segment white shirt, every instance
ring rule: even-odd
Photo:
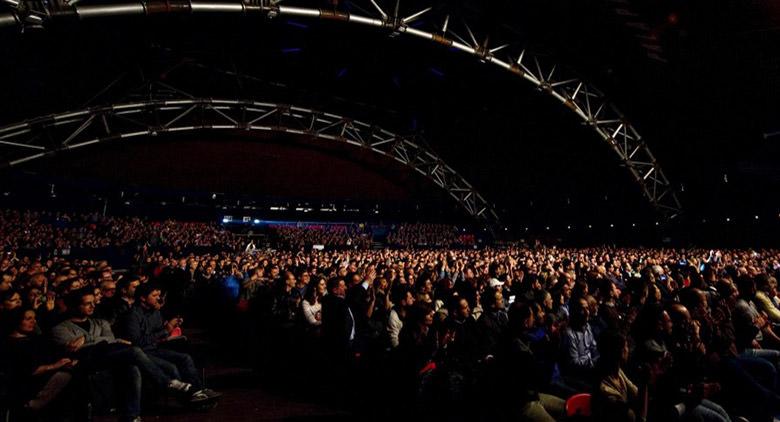
[[[312,306],[307,300],[302,301],[302,305],[304,316],[308,324],[314,326],[318,326],[322,324],[321,320],[316,320],[316,315],[321,312],[322,305],[319,302]]]

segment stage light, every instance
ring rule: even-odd
[[[260,220],[259,219],[255,219],[253,220],[254,224],[259,224],[260,222]]]
[[[655,225],[658,226],[661,224],[658,222],[656,222]]]
[[[592,225],[589,224],[588,227],[588,229],[592,229]]]
[[[632,227],[636,227],[636,224],[634,223],[632,223]]]
[[[550,229],[550,227],[548,226],[544,228],[549,231]]]
[[[757,215],[755,215],[754,218],[755,220],[759,220],[759,216]]]
[[[731,220],[728,216],[726,219],[726,222],[730,222]]]
[[[567,228],[569,230],[571,230],[571,225],[568,225]]]
[[[610,228],[614,228],[614,224],[611,223],[610,226]]]

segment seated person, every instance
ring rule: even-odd
[[[599,345],[600,354],[597,389],[594,393],[592,404],[595,420],[603,420],[627,422],[632,422],[645,419],[647,413],[646,400],[642,400],[638,387],[626,376],[621,368],[627,363],[629,356],[628,342],[622,334],[614,331],[605,331],[602,336]]]
[[[105,297],[97,307],[96,312],[100,318],[106,320],[113,327],[121,316],[128,312],[134,301],[136,288],[140,285],[139,278],[130,276],[132,277],[124,277],[115,283],[116,293],[111,297]]]
[[[135,293],[136,299],[134,304],[118,323],[121,330],[121,335],[132,344],[142,349],[149,358],[169,376],[176,379],[181,379],[193,386],[193,399],[203,400],[220,396],[221,394],[203,388],[198,372],[190,355],[165,348],[165,343],[175,339],[172,335],[182,322],[182,318],[174,318],[164,324],[160,311],[162,305],[160,288],[150,283],[138,286]]]
[[[765,274],[763,274],[755,278],[757,288],[754,299],[754,302],[757,306],[759,310],[765,313],[771,322],[776,324],[780,323],[780,309],[775,304],[773,300],[777,295],[777,282],[775,278]]]
[[[572,301],[570,308],[570,316],[569,325],[562,337],[563,367],[566,376],[572,378],[568,382],[587,384],[591,381],[596,364],[599,358],[599,353],[596,340],[592,332],[589,322],[589,307],[585,297]]]
[[[156,385],[178,392],[190,397],[192,402],[203,401],[201,397],[191,396],[194,391],[191,385],[165,373],[138,347],[123,339],[116,339],[108,323],[103,320],[92,318],[95,308],[94,291],[90,288],[84,288],[71,293],[66,300],[70,318],[55,326],[51,334],[53,342],[62,348],[71,359],[79,359],[81,366],[88,370],[110,370],[116,375],[125,379],[124,386],[129,386],[124,396],[121,420],[136,421],[140,415],[141,374],[150,377]]]
[[[7,315],[5,331],[6,337],[3,339],[1,353],[4,371],[7,375],[11,394],[11,403],[33,413],[37,413],[45,409],[69,384],[72,378],[71,370],[79,361],[68,358],[57,359],[53,357],[52,349],[42,336],[36,333],[36,314],[34,310],[29,308],[16,308]]]

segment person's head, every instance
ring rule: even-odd
[[[534,302],[530,302],[532,308],[534,313],[535,321],[535,325],[540,327],[544,325],[546,314],[544,307],[538,303]]]
[[[552,296],[549,291],[543,290],[539,290],[535,295],[536,301],[542,305],[548,313],[552,311],[554,306],[554,302]]]
[[[633,324],[633,331],[635,339],[641,342],[649,339],[654,340],[659,340],[671,335],[672,327],[672,321],[669,314],[663,308],[660,304],[655,303],[645,305],[639,312]]]
[[[161,289],[157,286],[151,283],[145,283],[137,288],[135,294],[135,300],[144,308],[148,310],[158,310],[162,307],[163,303],[161,299],[162,293]]]
[[[67,309],[71,314],[72,317],[81,318],[91,317],[94,312],[96,303],[93,288],[82,288],[69,293],[66,300]]]
[[[42,273],[39,272],[31,276],[28,283],[28,286],[33,286],[42,289],[46,283],[46,276]]]
[[[288,271],[284,274],[285,286],[286,287],[290,289],[294,288],[296,284],[296,280],[295,276],[292,272]]]
[[[301,286],[308,286],[311,281],[311,276],[309,272],[308,271],[304,271],[301,275],[299,279],[299,282]]]
[[[597,317],[598,315],[599,308],[599,304],[595,297],[591,295],[587,295],[585,298],[588,304],[589,312],[591,317]]]
[[[22,298],[18,291],[12,290],[6,290],[0,294],[0,310],[5,311],[9,311],[13,310],[22,306]]]
[[[524,302],[515,302],[510,307],[508,313],[508,330],[513,335],[517,335],[534,327],[535,323],[535,318],[532,306],[528,303]]]
[[[455,310],[455,318],[459,320],[465,320],[471,316],[471,308],[469,304],[467,299],[461,297],[455,301],[456,305]]]
[[[406,285],[398,285],[393,289],[391,298],[393,303],[397,306],[402,308],[405,307],[412,306],[415,300],[410,288]]]
[[[343,278],[336,277],[329,279],[327,285],[328,293],[338,297],[344,298],[346,294],[346,284]]]
[[[600,356],[599,359],[599,364],[605,372],[605,374],[611,374],[617,372],[628,361],[629,355],[628,343],[625,336],[619,332],[614,330],[607,330],[601,334],[597,345]]]
[[[381,291],[386,292],[389,286],[389,284],[388,280],[384,277],[380,277],[376,279],[375,278],[374,287],[374,288]]]
[[[114,297],[117,287],[117,283],[111,280],[101,282],[100,289],[102,296],[106,299],[110,299]]]
[[[141,283],[139,279],[135,278],[127,277],[128,278],[123,278],[116,284],[116,288],[117,288],[121,297],[127,299],[134,300],[136,290]]]
[[[100,288],[98,287],[92,287],[92,290],[95,297],[95,302],[96,304],[100,304],[102,300],[102,292]]]
[[[680,296],[681,303],[690,311],[691,316],[695,319],[699,320],[709,313],[709,306],[706,294],[698,289],[690,288],[681,291]]]
[[[42,291],[40,288],[33,286],[29,286],[25,291],[24,298],[23,298],[27,306],[34,307],[37,305],[42,298]]]
[[[586,298],[580,298],[580,299],[571,301],[570,306],[570,325],[574,328],[579,329],[585,326],[585,324],[589,321],[590,317],[589,307]]]
[[[10,290],[13,288],[13,282],[14,276],[8,272],[4,273],[3,273],[1,278],[0,279],[0,293]]]
[[[755,295],[756,291],[756,287],[755,280],[751,277],[745,275],[737,278],[736,282],[740,297],[747,299],[752,299]]]
[[[484,294],[482,295],[483,307],[486,310],[500,310],[504,309],[504,300],[502,290],[500,287],[495,287],[493,288],[488,288]]]
[[[349,286],[351,287],[356,286],[362,282],[362,277],[357,273],[353,273],[349,279],[350,281]]]
[[[30,308],[20,307],[7,313],[6,318],[6,323],[4,326],[3,336],[14,333],[24,335],[30,335],[35,331],[36,323],[36,315],[34,310]]]
[[[600,280],[598,292],[599,296],[605,301],[609,301],[618,299],[620,293],[616,286],[614,282],[607,278]]]
[[[312,305],[318,302],[322,297],[326,291],[326,283],[324,279],[316,278],[317,277],[310,279],[308,286],[305,292],[304,299]]]
[[[774,276],[770,276],[768,277],[767,278],[767,285],[768,287],[766,291],[769,295],[770,297],[774,297],[778,296],[777,286],[778,286],[777,280]]]
[[[421,327],[429,327],[433,324],[434,318],[434,309],[430,304],[426,303],[417,302],[410,308],[410,312],[409,317],[411,322]]]

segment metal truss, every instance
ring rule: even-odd
[[[400,0],[357,0],[346,2],[332,1],[327,8],[311,7],[321,2],[309,0],[250,0],[242,1],[149,0],[121,1],[114,3],[92,0],[63,0],[58,4],[26,0],[3,0],[16,6],[9,12],[0,14],[0,26],[16,25],[23,30],[44,25],[46,20],[69,16],[85,19],[114,16],[171,14],[180,13],[236,13],[248,15],[255,14],[269,18],[292,17],[326,20],[339,23],[351,23],[376,28],[387,32],[390,36],[407,35],[431,41],[447,48],[474,56],[484,63],[499,67],[534,85],[539,91],[552,97],[572,111],[605,142],[610,146],[642,190],[644,197],[666,217],[672,218],[678,214],[681,208],[675,189],[665,175],[649,148],[636,129],[604,94],[575,74],[527,48],[518,47],[511,37],[504,38],[499,34],[478,31],[474,29],[479,22],[466,22],[466,17],[453,15],[447,9],[446,2],[425,7],[422,1],[405,1],[403,7]]]
[[[177,98],[166,98],[91,108],[40,117],[0,128],[0,167],[13,166],[59,153],[105,142],[200,130],[265,131],[290,134],[343,143],[375,152],[409,167],[443,189],[464,208],[469,215],[491,226],[498,226],[499,219],[491,204],[451,167],[447,164],[418,137],[405,137],[371,124],[330,113],[288,105],[239,100]]]

